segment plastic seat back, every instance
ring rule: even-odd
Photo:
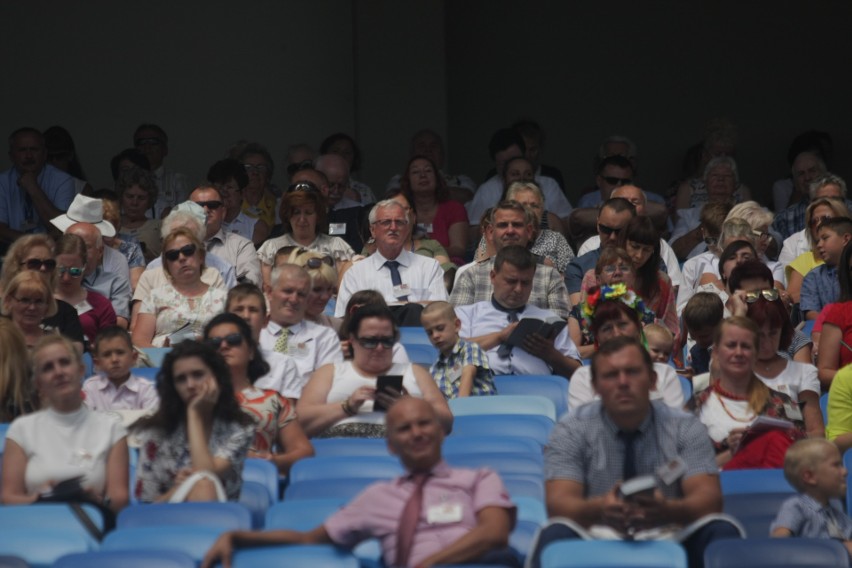
[[[720,478],[723,496],[734,495],[746,493],[794,493],[795,491],[785,478],[781,469],[756,469],[748,470],[721,471]]]
[[[196,562],[187,554],[175,551],[136,551],[102,551],[67,555],[62,557],[54,564],[52,568],[150,568],[154,566],[158,568],[195,568]]]
[[[329,545],[297,545],[289,546],[264,547],[238,550],[233,557],[232,568],[269,568],[273,566],[285,566],[319,568],[359,568],[358,559],[352,554],[342,549]]]
[[[677,543],[670,541],[639,541],[635,542],[604,540],[585,541],[581,540],[566,540],[553,543],[545,547],[541,556],[541,568],[611,568],[620,567],[643,568],[687,568],[687,557],[683,548]]]
[[[495,396],[469,397],[452,399],[447,401],[454,416],[459,416],[481,414],[524,414],[539,415],[547,417],[552,421],[556,422],[556,406],[551,400],[543,396],[529,395],[499,395]]]
[[[439,353],[437,349],[431,345],[415,344],[407,344],[403,343],[410,362],[420,365],[428,370],[438,359]]]
[[[26,528],[4,527],[0,533],[0,555],[6,555],[21,558],[32,568],[48,568],[61,557],[67,554],[89,552],[95,549],[96,545],[92,539],[75,531],[53,528]]]
[[[77,517],[69,505],[61,503],[42,503],[27,505],[8,505],[0,507],[0,536],[8,529],[36,530],[56,530],[78,535],[88,541],[92,547],[96,547],[97,542]],[[91,505],[83,505],[83,509],[98,529],[102,531],[104,527],[102,514],[97,508]]]
[[[724,496],[723,511],[734,517],[742,524],[748,538],[759,538],[768,537],[771,523],[775,518],[783,502],[793,494],[789,492],[782,492],[778,493],[748,493],[729,495]]]
[[[315,528],[323,523],[329,516],[337,511],[347,503],[348,499],[333,498],[319,499],[286,500],[272,506],[266,515],[265,530],[286,529],[301,531],[307,531]]]
[[[705,568],[840,568],[850,567],[850,557],[845,547],[838,541],[830,539],[792,538],[785,539],[749,538],[745,540],[724,540],[711,543],[705,551],[704,562]]]
[[[568,380],[563,377],[554,375],[498,375],[493,378],[499,396],[506,395],[537,395],[546,397],[554,403],[557,417],[563,417],[568,411]]]
[[[266,460],[255,458],[247,458],[244,463],[242,475],[243,481],[249,481],[261,484],[266,488],[269,493],[270,500],[273,502],[277,501],[279,496],[279,475],[277,467],[272,463]]]
[[[530,414],[491,414],[489,415],[477,415],[455,416],[453,426],[453,432],[450,437],[458,436],[475,435],[502,437],[520,436],[532,438],[542,445],[546,444],[554,425],[553,421],[545,416]]]
[[[356,478],[389,479],[398,475],[404,470],[395,456],[328,456],[302,459],[295,463],[291,469],[289,479],[291,485],[304,481],[328,478]]]
[[[200,562],[206,553],[216,540],[226,530],[217,528],[202,526],[178,525],[168,525],[160,527],[140,527],[115,530],[107,535],[102,543],[101,550],[106,551],[151,551],[160,550],[181,552],[188,555],[196,562]]]
[[[224,503],[212,502],[194,502],[188,503],[131,505],[119,513],[117,521],[117,529],[123,529],[154,526],[183,525],[202,526],[227,530],[246,530],[252,527],[250,512],[245,507],[237,503],[229,502]]]
[[[243,481],[239,499],[239,504],[247,509],[250,514],[251,522],[252,527],[256,529],[262,528],[266,513],[270,507],[276,500],[272,499],[267,488],[262,484],[250,481]]]
[[[406,350],[411,345],[425,345],[434,348],[431,343],[426,332],[422,327],[408,326],[403,326],[399,328],[400,332],[400,337],[399,342],[406,346]]]
[[[373,438],[319,438],[311,440],[317,457],[340,456],[389,456],[386,440]]]

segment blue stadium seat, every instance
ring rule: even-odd
[[[184,525],[203,526],[225,530],[246,530],[251,528],[251,515],[245,507],[237,503],[199,502],[195,503],[155,504],[134,505],[127,507],[119,513],[116,524],[118,529],[124,529],[142,527],[174,525]]]
[[[450,437],[472,435],[504,437],[519,436],[532,438],[542,445],[546,444],[555,423],[549,417],[530,414],[519,414],[515,415],[507,414],[491,414],[489,415],[477,415],[455,416],[453,426],[453,432]]]
[[[814,326],[815,326],[815,320],[807,320],[804,325],[802,331],[805,335],[810,336],[812,335]]]
[[[452,399],[447,401],[454,416],[458,416],[482,414],[528,414],[545,416],[556,422],[556,408],[554,403],[546,397],[533,395],[499,395],[497,396],[469,397]]]
[[[175,551],[149,551],[136,550],[132,551],[103,551],[65,555],[54,564],[52,568],[150,568],[154,566],[158,568],[195,568],[196,562],[187,554]]]
[[[90,377],[95,373],[94,368],[93,358],[90,352],[85,352],[83,355],[83,363],[85,367],[85,372],[84,377]]]
[[[827,411],[828,407],[829,393],[823,393],[819,400],[820,404],[820,408],[823,416],[824,421],[824,425],[828,426],[828,413]]]
[[[569,381],[563,377],[554,375],[496,375],[494,381],[499,395],[538,395],[546,397],[555,404],[557,417],[562,417],[568,410],[568,387]]]
[[[400,338],[399,342],[405,345],[407,350],[410,345],[426,345],[432,347],[432,345],[425,330],[421,327],[408,326],[404,326],[400,328]]]
[[[6,435],[9,427],[10,423],[0,423],[0,456],[4,452]]]
[[[692,383],[690,379],[682,375],[678,375],[679,380],[683,391],[684,396],[684,400],[687,401],[692,397],[693,389]]]
[[[67,554],[89,552],[95,549],[94,540],[77,532],[65,529],[49,528],[23,528],[5,527],[0,533],[0,555],[5,555],[18,557],[26,561],[31,568],[49,568],[61,557]]]
[[[551,544],[544,548],[541,557],[541,568],[612,568],[619,567],[642,568],[687,568],[687,558],[684,549],[677,543],[670,541],[641,541],[637,542],[602,540],[563,540]]]
[[[308,531],[320,525],[332,514],[348,503],[350,499],[334,498],[325,498],[323,499],[307,499],[285,500],[272,506],[267,513],[265,523],[265,529],[269,530],[278,529],[287,529],[301,531]]]
[[[266,460],[255,458],[247,458],[244,463],[242,476],[244,481],[250,481],[258,483],[264,486],[268,491],[272,502],[277,501],[279,496],[279,475],[277,467],[271,462]]]
[[[326,457],[315,457],[303,459],[295,463],[291,469],[289,479],[290,485],[306,481],[314,481],[331,478],[352,478],[389,479],[401,474],[403,470],[397,458],[393,456],[382,457],[378,456],[330,456]]]
[[[788,492],[770,492],[766,493],[747,493],[723,496],[723,512],[735,518],[742,524],[748,538],[759,538],[768,537],[771,523],[775,518],[783,502],[794,493]]]
[[[850,567],[850,556],[843,544],[838,541],[830,539],[793,538],[782,539],[760,538],[749,538],[744,540],[724,540],[711,543],[705,551],[704,562],[705,568],[839,568]]]
[[[8,505],[0,507],[0,536],[8,529],[55,530],[77,535],[87,540],[93,549],[97,547],[97,543],[67,504],[59,503],[42,503],[44,504],[21,505]],[[104,527],[102,513],[92,505],[83,505],[83,509],[96,526],[102,531]]]
[[[156,382],[160,367],[135,367],[131,369],[131,373],[135,375],[149,380],[153,382]]]
[[[847,469],[847,485],[846,510],[848,515],[852,509],[850,509],[850,505],[852,505],[852,486],[850,486],[850,481],[852,481],[852,471],[849,469],[852,468],[852,451],[848,450],[843,455],[844,468],[845,466]]]
[[[723,496],[753,493],[793,493],[794,491],[785,478],[781,469],[755,469],[748,470],[721,471],[720,478]]]
[[[268,488],[261,484],[256,482],[244,480],[241,487],[239,500],[239,504],[248,510],[250,514],[252,527],[256,529],[262,528],[265,516],[269,508],[278,499],[273,499],[269,493]]]
[[[546,523],[548,516],[543,500],[527,497],[517,497],[513,495],[512,500],[517,507],[517,519],[535,523],[541,526]]]
[[[282,502],[306,499],[313,500],[327,498],[348,501],[354,497],[370,484],[376,481],[387,479],[386,477],[378,478],[364,477],[358,478],[351,477],[347,478],[327,478],[316,480],[309,480],[293,483],[289,483],[285,490]]]
[[[102,542],[101,551],[154,551],[161,550],[181,552],[188,555],[196,562],[200,562],[206,553],[218,537],[225,529],[202,526],[178,525],[170,525],[161,527],[140,527],[124,529],[118,529],[108,534]]]
[[[442,447],[445,455],[476,452],[497,452],[501,451],[512,452],[527,452],[538,455],[542,454],[542,446],[534,438],[519,436],[471,435],[456,435],[446,437]]]
[[[444,456],[448,464],[454,467],[475,468],[488,467],[501,475],[508,474],[536,475],[543,476],[543,454],[531,454],[527,452],[520,453],[506,452],[471,452],[469,453],[450,454]]]
[[[285,546],[267,547],[238,550],[234,555],[232,564],[233,568],[268,568],[272,566],[285,566],[319,568],[359,568],[359,560],[351,553],[331,545],[297,545],[295,546]]]
[[[385,439],[367,438],[319,438],[311,440],[316,455],[320,457],[335,456],[386,456],[390,455],[387,448],[387,443]]]
[[[512,499],[519,498],[531,498],[543,502],[544,498],[544,480],[542,474],[533,475],[511,474],[502,474],[501,478],[509,493]]]
[[[437,349],[431,345],[413,344],[402,344],[404,346],[410,362],[423,366],[428,370],[438,359],[439,353]]]

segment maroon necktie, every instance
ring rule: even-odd
[[[397,534],[397,552],[395,566],[404,567],[408,565],[408,561],[422,508],[423,496],[423,488],[429,476],[429,472],[420,472],[412,475],[411,479],[414,485],[414,491],[403,509],[399,522],[399,526]]]

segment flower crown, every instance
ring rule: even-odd
[[[601,301],[613,301],[617,300],[628,306],[639,314],[640,320],[645,321],[648,310],[641,297],[623,283],[618,283],[611,286],[605,285],[591,291],[587,296],[581,307],[583,317],[590,322],[594,319],[596,311]],[[653,322],[653,313],[651,316]]]

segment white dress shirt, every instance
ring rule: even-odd
[[[325,364],[343,362],[343,356],[338,335],[331,329],[306,320],[302,321],[289,327],[288,348],[287,354],[294,360],[299,372],[295,384],[285,385],[285,396],[289,398],[299,398],[302,389],[314,371]],[[282,326],[274,322],[270,321],[260,334],[259,341],[261,348],[268,351],[273,351],[276,343],[282,331]]]
[[[393,292],[394,286],[392,282],[390,269],[385,266],[386,258],[377,251],[365,259],[355,263],[344,275],[339,290],[335,308],[335,317],[341,317],[345,315],[346,306],[352,294],[360,290],[373,289],[382,294],[389,305],[400,304]],[[404,250],[395,259],[398,263],[401,282],[408,285],[411,292],[409,300],[444,301],[448,299],[441,266],[436,260]],[[428,292],[428,297],[424,297],[424,292]]]
[[[488,208],[493,207],[499,202],[504,190],[503,180],[496,175],[479,186],[472,200],[466,204],[470,224],[478,226],[483,214]],[[540,188],[544,196],[544,207],[546,211],[553,213],[560,218],[568,217],[573,208],[555,180],[546,176],[535,176],[535,182]]]
[[[680,287],[684,284],[684,280],[678,259],[671,247],[665,240],[660,239],[660,251],[661,257],[666,266],[666,271],[670,279],[673,286]],[[593,250],[600,248],[600,235],[594,235],[585,241],[580,248],[577,254],[578,257]]]
[[[806,234],[807,228],[793,234],[784,240],[778,261],[781,265],[785,267],[792,263],[799,256],[807,252],[811,252],[811,247]]]
[[[298,398],[301,390],[300,372],[293,358],[287,355],[267,349],[261,348],[261,352],[264,358],[270,366],[270,372],[257,380],[254,385],[256,388],[274,390],[286,398]]]
[[[455,308],[456,313],[461,322],[460,337],[471,338],[499,331],[509,324],[507,313],[496,309],[489,300]],[[497,353],[499,344],[486,352],[490,368],[498,375],[552,374],[553,370],[541,359],[528,353],[519,347],[514,347],[508,357],[502,359]],[[577,361],[581,360],[578,350],[568,334],[567,325],[555,339],[554,346],[562,354]],[[529,318],[544,319],[558,317],[554,312],[528,304],[518,316],[520,319]]]

